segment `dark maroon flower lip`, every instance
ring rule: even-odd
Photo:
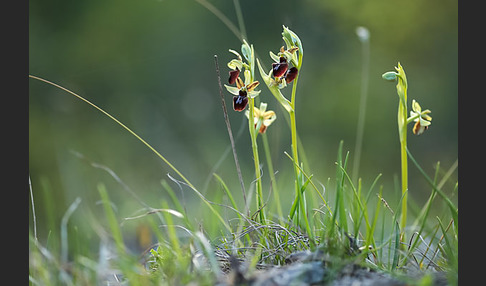
[[[273,76],[278,78],[283,76],[287,70],[288,68],[288,64],[285,58],[284,57],[280,57],[280,62],[278,63],[273,63],[272,66],[273,72]]]
[[[248,103],[248,99],[246,95],[244,96],[241,95],[241,92],[240,95],[236,96],[233,97],[233,109],[236,111],[243,111],[247,105]]]
[[[287,84],[293,81],[296,77],[298,73],[298,69],[295,67],[291,67],[287,72],[285,76],[286,82]]]
[[[236,66],[236,70],[230,71],[229,72],[229,76],[230,74],[229,81],[228,79],[229,84],[234,84],[240,73],[239,69]]]

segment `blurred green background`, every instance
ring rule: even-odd
[[[423,107],[432,110],[433,124],[424,135],[414,136],[409,132],[409,148],[431,177],[439,160],[444,173],[457,159],[458,135],[458,26],[457,1],[357,1],[274,1],[240,0],[248,40],[255,46],[257,56],[270,68],[269,50],[276,52],[284,44],[281,38],[282,25],[286,25],[301,37],[305,53],[297,94],[297,126],[314,180],[324,184],[335,176],[335,163],[339,141],[344,139],[344,150],[349,152],[352,163],[355,142],[361,86],[362,48],[355,31],[357,26],[367,27],[370,32],[369,87],[362,155],[359,175],[367,187],[380,172],[384,196],[396,205],[394,180],[400,173],[400,157],[396,118],[398,99],[394,83],[385,82],[380,76],[400,62],[406,71],[409,84],[409,106],[412,99],[417,99]],[[215,15],[197,1],[183,0],[129,0],[40,1],[30,0],[29,5],[29,73],[55,82],[81,95],[107,111],[137,133],[161,153],[201,191],[211,197],[222,190],[211,175],[214,171],[224,179],[237,199],[241,200],[241,193],[221,107],[213,56],[218,54],[223,82],[227,79],[227,62],[234,57],[227,49],[240,50],[241,42]],[[74,217],[79,224],[87,223],[84,214],[102,211],[96,186],[101,182],[106,185],[121,218],[132,215],[141,207],[108,172],[92,166],[76,154],[109,168],[146,203],[158,209],[167,195],[159,182],[169,174],[176,177],[173,171],[139,141],[95,109],[52,86],[29,79],[29,168],[35,200],[39,237],[44,240],[55,226],[49,224],[59,220],[77,196],[83,200]],[[261,85],[261,97],[280,117],[267,131],[282,198],[293,198],[292,165],[283,152],[290,152],[290,136],[284,113],[266,87]],[[231,107],[231,96],[226,92],[226,100],[246,188],[250,187],[254,174],[247,123],[243,113],[234,112]],[[410,197],[421,207],[431,190],[410,162]],[[234,0],[208,0],[237,26]],[[183,187],[185,202],[199,201],[189,189]],[[446,185],[448,194],[457,179],[457,171]],[[267,196],[269,182],[266,165],[263,170]],[[175,190],[180,190],[176,184],[170,183]]]

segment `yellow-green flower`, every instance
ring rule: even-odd
[[[412,130],[415,135],[421,135],[424,131],[428,129],[428,127],[431,123],[432,117],[427,114],[431,113],[432,112],[428,109],[422,111],[422,109],[418,102],[417,103],[414,99],[412,102],[412,111],[410,111],[410,116],[407,120],[407,123],[412,121],[416,122]]]
[[[260,102],[260,108],[255,107],[254,110],[254,115],[255,129],[259,130],[259,133],[265,133],[267,127],[271,125],[276,119],[276,115],[274,111],[270,110],[266,112],[267,104],[262,102],[261,104]],[[248,119],[249,117],[249,112],[250,111],[246,110],[245,114]]]

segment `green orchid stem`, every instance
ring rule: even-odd
[[[401,148],[401,165],[402,187],[402,207],[400,224],[401,234],[401,240],[404,241],[405,239],[405,229],[407,221],[407,208],[408,186],[408,159],[406,149],[407,151],[407,125],[408,121],[407,114],[407,92],[408,86],[406,78],[405,72],[399,62],[397,70],[399,73],[397,79],[398,79],[397,88],[397,92],[399,96],[398,121],[398,126],[399,136]]]
[[[296,208],[298,217],[299,215],[299,203],[301,200],[301,183],[299,179],[300,170],[296,167],[299,166],[298,153],[297,142],[295,113],[294,109],[289,112],[291,124],[291,141],[292,153],[293,159],[295,163],[294,165],[295,185],[295,199],[294,204]],[[296,212],[290,212],[290,219],[293,219],[294,213]],[[294,104],[292,102],[292,108],[294,108]]]
[[[401,161],[402,183],[402,203],[401,220],[400,227],[402,231],[402,241],[405,239],[404,234],[404,230],[406,226],[407,220],[407,202],[408,192],[407,194],[408,188],[408,170],[407,151],[406,153],[407,147],[406,128],[402,128],[406,130],[402,133],[401,148]]]
[[[292,88],[291,101],[290,103],[291,109],[289,112],[291,127],[291,137],[292,153],[294,162],[295,184],[295,193],[296,197],[292,209],[295,210],[290,213],[290,219],[292,219],[296,211],[297,214],[297,224],[300,218],[304,218],[306,229],[309,235],[312,235],[309,223],[307,219],[306,209],[306,205],[304,203],[304,190],[302,187],[302,176],[300,170],[299,171],[300,163],[298,153],[297,132],[295,110],[295,104],[296,90],[298,82],[299,77],[301,73],[301,68],[303,56],[302,53],[299,53],[299,57],[297,69],[300,71],[294,80]]]
[[[294,159],[298,167],[300,164],[298,158],[297,137],[296,121],[295,116],[295,101],[296,89],[299,76],[299,74],[298,74],[294,81],[293,87],[292,88],[291,105],[292,109],[289,113],[291,121],[291,130],[292,150]],[[300,72],[300,63],[298,68]],[[295,167],[296,171],[300,171],[296,168]],[[303,57],[300,57],[300,62],[302,58]]]
[[[291,123],[291,138],[292,150],[293,158],[296,163],[297,166],[301,166],[300,165],[298,157],[297,132],[296,127],[295,110],[294,112],[293,110],[289,112]],[[296,172],[296,176],[300,171],[296,168],[298,167],[294,167],[294,168]],[[292,108],[294,108],[294,104],[292,104]]]
[[[261,177],[260,170],[260,166],[257,141],[257,132],[255,128],[254,117],[254,98],[249,97],[249,127],[250,134],[251,138],[252,146],[254,161],[256,181],[256,190],[257,196],[256,200],[257,204],[257,210],[259,213],[260,223],[265,224],[265,214],[263,208],[263,197]]]
[[[401,155],[402,198],[402,206],[400,224],[400,238],[402,242],[405,241],[405,230],[407,219],[407,208],[408,186],[407,138],[407,125],[415,119],[415,117],[407,118],[407,93],[408,85],[406,75],[404,70],[399,61],[398,63],[398,67],[395,67],[396,72],[392,71],[383,74],[382,78],[389,81],[397,80],[397,84],[396,87],[399,98],[399,104],[397,118]]]

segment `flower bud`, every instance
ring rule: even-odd
[[[391,71],[389,72],[387,72],[382,75],[382,78],[389,81],[395,81],[397,79],[398,73]]]

